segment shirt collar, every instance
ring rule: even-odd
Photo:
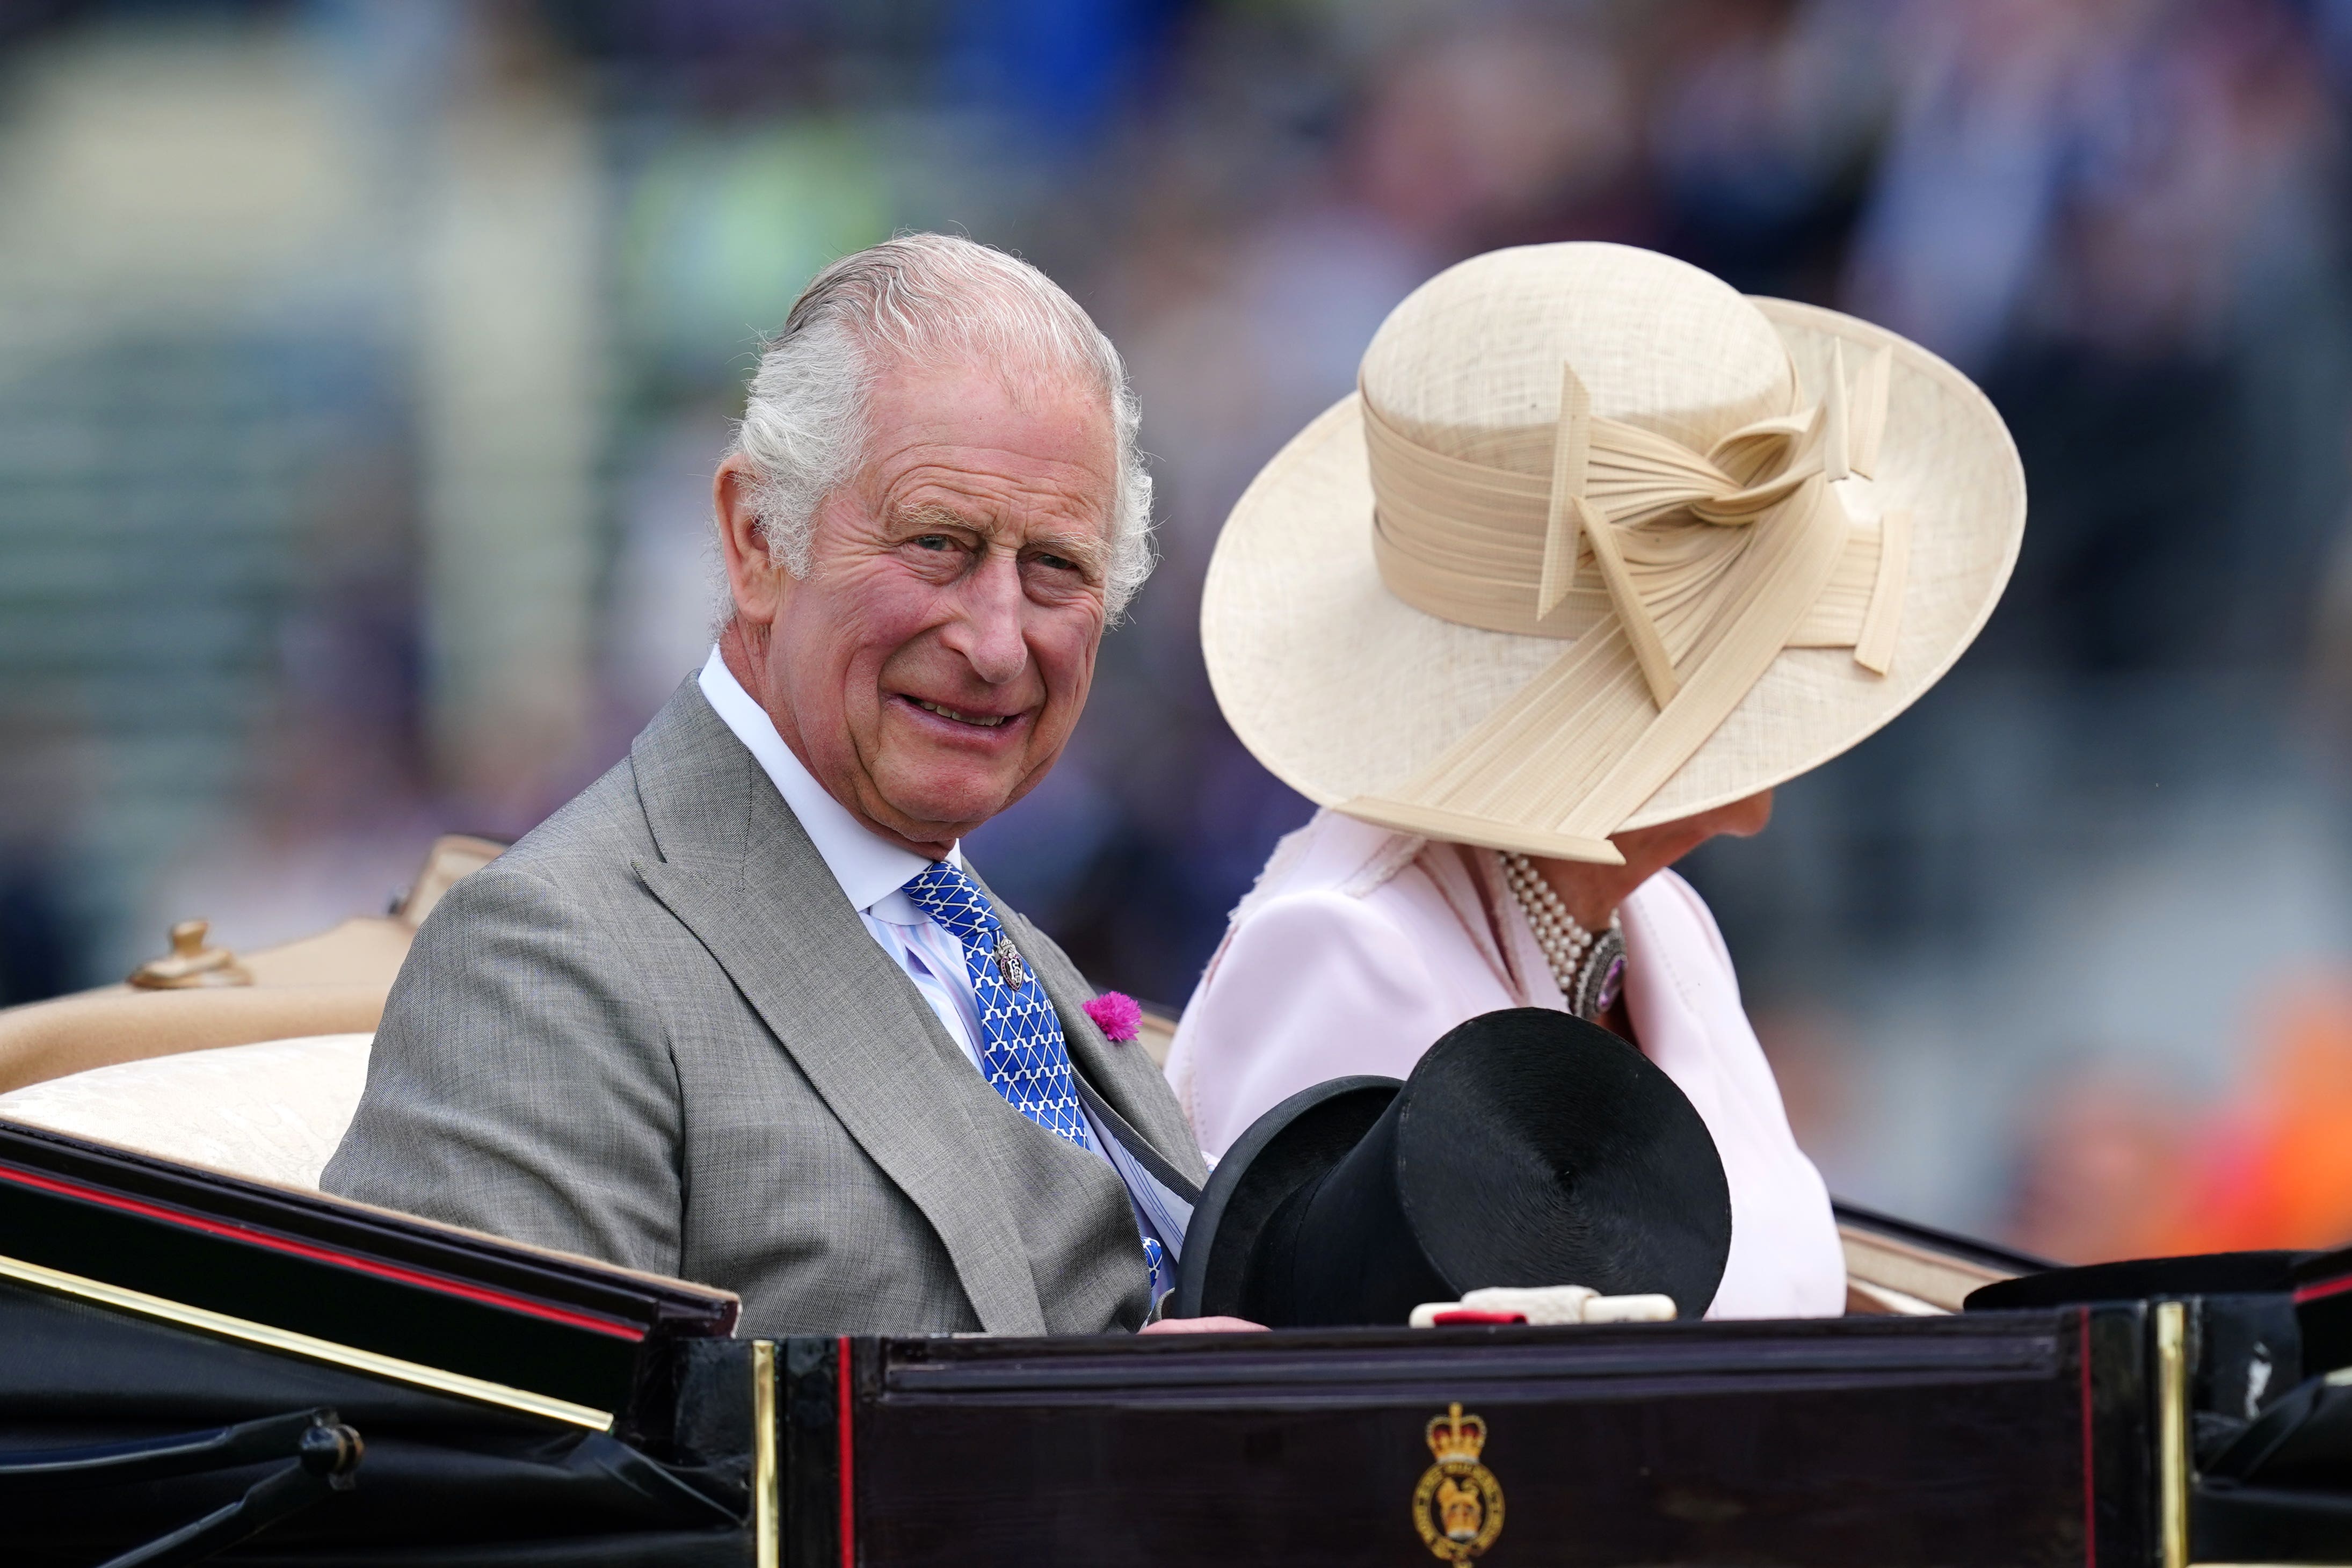
[[[854,816],[814,777],[784,742],[769,716],[730,671],[715,644],[698,676],[698,686],[716,713],[761,763],[854,908],[898,924],[914,924],[925,918],[901,891],[906,882],[930,867],[934,862],[880,837]],[[961,869],[961,845],[951,847],[945,859]]]

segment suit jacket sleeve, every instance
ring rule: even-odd
[[[663,1025],[633,982],[626,947],[601,934],[586,913],[536,875],[494,865],[457,883],[423,925],[386,1003],[358,1113],[321,1180],[328,1193],[662,1274],[680,1271],[681,1094]]]

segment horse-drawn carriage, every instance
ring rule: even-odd
[[[268,1115],[301,1041],[363,1035],[436,879],[492,847],[456,845],[395,914],[296,948],[236,959],[194,941],[140,987],[0,1014],[0,1536],[11,1564],[246,1563],[886,1564],[1073,1562],[1928,1564],[2352,1563],[2352,1256],[2267,1254],[2066,1271],[1853,1209],[1840,1210],[1851,1282],[1849,1315],[1828,1321],[1303,1330],[1236,1336],[744,1340],[731,1296],[328,1198],[257,1154],[240,1165],[228,1128],[317,1141],[320,1125]],[[171,1089],[182,1113],[100,1127],[78,1076],[179,1058],[222,1069]],[[253,1027],[279,1047],[243,1079],[231,1068]]]

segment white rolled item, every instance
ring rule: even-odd
[[[1663,1294],[1602,1296],[1586,1286],[1566,1285],[1539,1288],[1489,1287],[1468,1291],[1460,1301],[1426,1303],[1414,1307],[1408,1322],[1414,1328],[1434,1328],[1439,1315],[1459,1310],[1517,1315],[1531,1325],[1672,1321],[1678,1315],[1673,1300]]]

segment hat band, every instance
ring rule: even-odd
[[[1375,554],[1385,585],[1402,601],[1440,618],[1495,631],[1575,639],[1553,663],[1400,790],[1342,804],[1348,815],[1423,836],[1615,864],[1621,858],[1606,839],[1700,748],[1786,647],[1853,647],[1856,662],[1882,676],[1891,662],[1908,558],[1909,514],[1855,521],[1830,485],[1876,468],[1892,353],[1882,347],[1850,386],[1839,344],[1823,403],[1742,426],[1702,454],[1660,435],[1591,414],[1589,392],[1564,365],[1560,417],[1549,432],[1550,479],[1443,454],[1412,440],[1360,395],[1375,500]]]

